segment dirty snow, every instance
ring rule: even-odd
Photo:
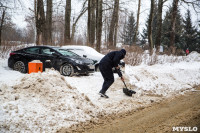
[[[107,92],[109,99],[100,98],[98,93],[102,85],[103,79],[100,73],[96,72],[87,76],[83,76],[65,77],[60,75],[57,71],[51,70],[41,73],[23,74],[12,70],[7,67],[7,60],[0,59],[0,132],[55,132],[64,127],[65,128],[69,127],[74,124],[88,120],[97,119],[97,116],[121,112],[145,106],[151,103],[176,94],[184,94],[185,91],[193,90],[196,85],[200,85],[200,54],[195,52],[175,63],[163,62],[162,63],[150,66],[145,65],[135,66],[126,65],[124,76],[128,87],[135,90],[138,93],[132,97],[125,96],[122,91],[123,84],[115,73],[115,83],[111,86]],[[171,58],[164,56],[159,56],[159,60],[166,60],[163,58]]]

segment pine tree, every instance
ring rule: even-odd
[[[184,35],[183,35],[185,43],[184,41],[184,50],[186,50],[186,48],[189,48],[190,51],[196,51],[197,45],[198,45],[197,38],[198,37],[197,34],[197,29],[194,29],[196,28],[192,25],[191,16],[190,10],[187,10],[187,12],[184,21],[183,19],[184,27]]]
[[[168,11],[167,11],[163,21],[162,30],[162,40],[161,42],[162,44],[167,46],[170,47],[170,41],[171,25],[171,19],[172,7],[170,7]],[[176,23],[175,38],[175,47],[183,49],[184,45],[183,47],[183,43],[184,41],[182,35],[183,37],[183,19],[180,13],[180,11],[178,8],[176,21],[175,25]]]
[[[134,42],[134,37],[136,29],[136,23],[135,19],[133,15],[133,14],[132,12],[128,19],[128,23],[124,25],[123,32],[121,35],[122,40],[123,38],[123,43],[128,45],[132,45]]]

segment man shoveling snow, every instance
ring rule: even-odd
[[[116,69],[119,76],[119,78],[120,76],[123,82],[124,80],[124,79],[120,71],[119,72],[120,67],[119,66],[120,60],[124,58],[126,54],[126,50],[124,49],[119,50],[121,51],[114,51],[110,52],[102,58],[99,64],[99,68],[102,75],[104,79],[104,82],[102,88],[99,93],[102,97],[109,98],[106,94],[106,92],[111,85],[112,85],[114,81],[114,77],[112,68],[115,68]]]

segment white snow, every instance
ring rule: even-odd
[[[103,78],[99,72],[96,72],[87,76],[81,76],[67,77],[61,76],[56,70],[51,70],[41,73],[24,74],[14,71],[7,67],[7,60],[3,59],[0,59],[0,132],[55,132],[60,129],[69,127],[74,124],[88,120],[97,119],[99,115],[104,115],[126,111],[148,105],[153,101],[161,100],[164,98],[178,94],[184,94],[185,91],[193,90],[196,85],[200,85],[200,54],[194,52],[189,55],[183,57],[178,61],[173,63],[167,61],[175,57],[171,56],[159,56],[159,60],[163,60],[157,64],[150,66],[145,65],[144,63],[138,66],[134,66],[126,65],[125,72],[125,81],[129,88],[133,89],[138,93],[131,97],[125,96],[122,91],[123,84],[115,73],[115,83],[111,86],[107,92],[107,95],[111,98],[107,99],[101,98],[98,94],[101,88],[103,82]]]
[[[69,45],[67,46],[62,46],[62,48],[66,49],[70,49],[68,50],[72,51],[77,54],[81,56],[82,57],[84,56],[82,55],[87,55],[87,58],[94,60],[100,61],[104,56],[104,55],[98,52],[93,48],[88,46],[81,46],[73,45]]]

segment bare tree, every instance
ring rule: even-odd
[[[87,11],[88,7],[87,9],[86,4],[87,0],[84,1],[86,2],[84,2],[81,10],[80,13],[76,19],[72,26],[72,29],[71,40],[74,41],[74,37],[76,30],[76,26],[78,22],[82,15],[85,15],[83,14]]]
[[[3,8],[2,11],[2,15],[0,17],[0,45],[1,47],[2,35],[3,26],[5,19],[6,8]]]
[[[171,19],[172,21],[171,22],[171,26],[170,41],[170,45],[171,51],[174,55],[175,51],[174,43],[175,41],[175,30],[176,26],[175,28],[176,21],[176,17],[178,9],[178,4],[179,0],[173,0],[173,6]]]
[[[103,0],[97,0],[97,31],[96,29],[97,39],[96,49],[99,53],[100,51],[101,42],[102,30],[102,6]]]
[[[94,45],[95,37],[96,20],[95,12],[96,8],[96,1],[94,0],[88,0],[88,28],[87,37],[88,35],[87,40],[87,42],[88,46],[92,46]]]
[[[52,0],[47,0],[47,4],[46,19],[46,34],[47,40],[46,40],[48,45],[52,45],[52,9],[53,5],[52,4]]]
[[[119,5],[119,0],[115,0],[114,8],[112,16],[112,19],[110,24],[109,37],[109,45],[112,46],[116,46],[116,40],[113,39],[116,39],[117,33],[118,23],[118,19]]]
[[[8,14],[7,16],[8,11],[12,10],[17,7],[18,7],[19,3],[21,3],[21,1],[19,0],[13,1],[15,0],[0,0],[0,47],[2,44],[2,38],[3,32],[2,32],[5,27],[4,26],[6,25],[4,25],[7,19],[7,18]],[[15,5],[15,7],[12,7],[10,3],[13,3],[11,2],[16,2]],[[10,17],[10,14],[9,15]]]
[[[134,37],[134,43],[136,44],[137,37],[138,33],[139,24],[140,10],[141,4],[141,0],[138,0],[138,9],[137,16],[136,29]]]
[[[66,4],[65,15],[65,26],[64,41],[65,45],[69,44],[71,42],[70,35],[70,28],[71,14],[71,0],[66,0]]]
[[[158,27],[157,30],[157,34],[155,35],[157,35],[155,44],[156,46],[156,50],[158,51],[160,47],[161,43],[161,39],[162,27],[162,18],[163,6],[164,2],[168,1],[166,0],[159,0],[158,7],[157,23]]]
[[[36,26],[36,33],[37,31],[36,40],[36,45],[40,45],[44,44],[46,36],[45,31],[45,18],[44,7],[43,0],[35,0],[34,2],[35,6],[35,10]]]
[[[33,16],[26,16],[25,21],[27,22],[26,31],[27,32],[26,35],[26,41],[27,45],[29,43],[34,43],[35,42],[35,38],[36,34],[35,33],[36,29],[35,25],[35,21]]]
[[[148,39],[150,51],[151,55],[153,50],[153,45],[152,32],[152,24],[153,20],[154,8],[155,1],[153,0],[151,0],[151,6],[149,18],[148,25]]]

